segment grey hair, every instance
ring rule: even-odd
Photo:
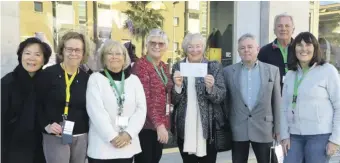
[[[190,43],[194,40],[198,40],[202,42],[203,50],[204,51],[205,51],[206,45],[206,38],[204,37],[199,33],[188,33],[184,38],[182,44],[182,48],[185,53],[187,53],[187,50]]]
[[[244,40],[249,38],[253,40],[256,40],[256,38],[253,34],[247,33],[243,35],[238,39],[238,44],[240,44],[240,42]]]
[[[106,55],[113,50],[117,49],[121,49],[122,53],[123,51],[124,60],[125,58],[124,63],[123,70],[125,70],[131,64],[131,60],[129,56],[128,52],[124,45],[122,44],[118,41],[111,40],[107,40],[101,48],[99,53],[100,55],[100,59],[101,63],[104,68],[106,67],[105,62],[105,55]]]
[[[274,21],[274,30],[276,27],[276,25],[279,20],[284,17],[289,17],[291,20],[293,27],[294,28],[295,27],[294,22],[293,16],[290,15],[286,12],[275,16]]]
[[[147,36],[146,40],[146,44],[144,45],[148,46],[149,43],[153,37],[160,37],[164,42],[167,48],[169,42],[168,37],[164,31],[160,29],[156,28],[154,29],[152,29]]]

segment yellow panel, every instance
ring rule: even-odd
[[[215,60],[221,62],[222,55],[221,52],[221,48],[209,48],[207,54],[207,56],[208,60],[213,61]]]

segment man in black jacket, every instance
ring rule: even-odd
[[[281,80],[281,90],[283,85],[284,79],[284,77],[288,70],[288,66],[290,63],[290,59],[292,54],[292,50],[290,46],[293,41],[292,35],[294,31],[295,27],[294,24],[293,17],[285,13],[278,15],[275,17],[274,24],[274,32],[277,37],[274,41],[266,45],[261,48],[258,57],[258,59],[263,62],[279,67]]]

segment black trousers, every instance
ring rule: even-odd
[[[36,131],[29,131],[21,133],[20,134],[6,130],[1,136],[1,162],[6,163],[46,163],[42,145],[42,135],[40,132]]]
[[[88,157],[88,162],[91,163],[132,163],[133,161],[133,159],[132,158],[126,159],[109,159],[107,160],[95,159]]]
[[[162,156],[163,144],[161,144],[158,140],[157,132],[153,130],[149,129],[143,129],[139,134],[139,136],[142,152],[136,155],[134,159],[135,163],[159,163],[160,160]]]
[[[272,145],[272,142],[268,143],[258,143],[250,141],[233,141],[232,150],[232,162],[235,163],[247,163],[248,161],[249,150],[250,144],[251,142],[252,147],[256,157],[258,163],[269,163],[270,157],[270,149]]]
[[[217,152],[214,145],[207,142],[207,146],[206,151],[207,149],[207,155],[203,157],[199,157],[195,155],[190,155],[186,152],[183,152],[183,150],[184,140],[178,137],[177,140],[177,141],[181,156],[182,156],[183,163],[214,163],[216,162]]]

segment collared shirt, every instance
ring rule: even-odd
[[[254,67],[250,69],[247,67],[241,62],[242,66],[241,75],[241,85],[240,87],[243,99],[246,104],[251,111],[254,108],[260,88],[261,81],[260,78],[260,72],[259,68],[258,61],[257,61],[254,66]]]

